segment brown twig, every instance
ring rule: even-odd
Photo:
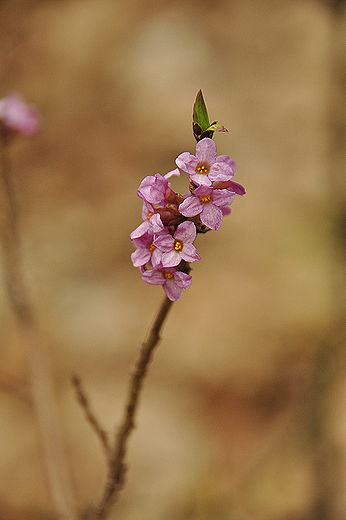
[[[72,383],[76,391],[77,398],[79,403],[83,409],[85,413],[87,420],[91,425],[99,439],[104,450],[107,458],[108,464],[110,464],[112,453],[111,447],[109,443],[108,436],[107,432],[102,428],[99,422],[91,408],[89,401],[87,397],[80,378],[75,372],[72,376]]]
[[[115,503],[124,484],[126,469],[125,459],[127,448],[127,442],[132,430],[136,426],[134,422],[139,400],[140,393],[145,376],[155,348],[160,340],[160,332],[173,302],[165,297],[154,322],[149,332],[147,341],[141,346],[135,366],[130,378],[128,392],[128,396],[125,404],[123,418],[115,436],[115,443],[108,469],[108,480],[105,487],[103,495],[98,506],[90,517],[96,520],[104,520],[110,510],[111,506]]]
[[[0,164],[0,232],[3,251],[4,272],[9,300],[18,323],[23,342],[26,346],[30,365],[32,393],[39,430],[41,435],[48,480],[54,507],[59,517],[64,520],[75,520],[76,516],[71,484],[65,456],[59,414],[55,397],[51,365],[45,342],[38,323],[36,311],[23,270],[20,237],[18,229],[18,209],[8,156],[8,140],[5,130],[1,129],[0,138],[2,146]]]

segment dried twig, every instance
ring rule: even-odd
[[[72,383],[76,391],[77,398],[79,403],[83,409],[85,413],[87,420],[91,425],[99,439],[104,450],[107,458],[108,464],[110,464],[111,457],[112,453],[111,447],[109,443],[108,436],[107,432],[102,428],[99,422],[91,408],[89,401],[87,397],[80,378],[75,372],[72,376]]]
[[[148,366],[152,358],[152,354],[160,339],[160,332],[173,302],[165,297],[154,322],[149,332],[147,341],[141,346],[135,366],[130,378],[128,392],[128,396],[125,404],[123,418],[115,436],[115,443],[108,466],[108,478],[103,495],[97,508],[87,516],[90,519],[104,520],[107,516],[111,507],[116,501],[120,492],[124,485],[126,469],[125,459],[128,439],[135,425],[134,421],[140,394],[144,378],[147,372]]]

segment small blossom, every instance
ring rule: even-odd
[[[168,298],[172,301],[176,301],[181,299],[183,293],[183,289],[188,289],[192,282],[192,277],[189,275],[181,271],[178,271],[174,268],[157,268],[159,269],[148,270],[142,273],[142,279],[148,283],[156,285],[162,285],[165,292]]]
[[[150,232],[153,234],[161,232],[165,228],[158,213],[153,214],[150,210],[147,214],[146,220],[132,232],[131,231],[130,238],[131,240],[139,238],[145,234],[145,233]],[[145,211],[142,211],[142,217],[145,213]],[[147,205],[146,208],[148,209],[151,205]]]
[[[232,179],[236,170],[236,165],[233,159],[226,155],[221,155],[217,156],[216,143],[211,139],[206,137],[200,140],[196,145],[196,155],[193,155],[188,152],[184,152],[176,158],[176,164],[180,169],[189,174],[191,182],[197,185],[212,186],[212,182],[217,181],[228,181]]]
[[[187,217],[191,217],[199,215],[202,223],[209,228],[213,230],[219,229],[221,225],[224,213],[221,208],[225,206],[229,206],[233,201],[235,197],[235,193],[228,190],[227,189],[215,190],[211,187],[204,186],[200,186],[194,190],[193,194],[188,195],[184,201],[180,204],[179,209],[182,214]]]
[[[35,134],[39,129],[39,115],[35,106],[26,104],[20,95],[15,93],[12,93],[0,100],[0,124],[2,123],[4,130],[10,133],[19,133],[25,136],[29,136]]]
[[[152,233],[148,232],[138,238],[133,239],[132,241],[136,248],[136,250],[131,255],[131,259],[134,267],[139,267],[143,266],[149,262],[153,268],[158,267],[161,263],[162,252],[153,244],[154,236]]]
[[[160,204],[164,201],[166,193],[168,186],[168,181],[165,177],[158,173],[153,176],[148,176],[144,178],[139,187],[137,191],[138,196],[151,204]]]
[[[187,262],[192,262],[200,259],[195,247],[192,245],[196,237],[196,228],[193,222],[185,221],[177,226],[177,229],[172,237],[169,233],[165,234],[162,234],[155,238],[153,243],[158,249],[162,251],[162,267],[173,267],[178,265],[183,259]]]

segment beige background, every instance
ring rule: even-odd
[[[273,520],[342,519],[346,518],[345,276],[345,86],[346,14],[341,5],[319,0],[150,1],[132,0],[3,0],[0,4],[0,97],[15,89],[40,108],[44,127],[38,138],[14,142],[11,155],[19,201],[26,270],[36,298],[53,365],[54,378],[77,507],[81,513],[99,498],[107,475],[101,448],[75,399],[69,378],[73,370],[80,374],[102,425],[112,432],[122,410],[129,370],[162,298],[162,289],[144,284],[129,258],[133,248],[128,235],[141,222],[141,203],[135,191],[144,176],[173,170],[175,156],[184,151],[195,151],[190,121],[196,92],[202,87],[211,120],[218,119],[230,132],[214,136],[220,153],[229,154],[238,165],[235,179],[247,187],[246,197],[237,197],[220,230],[198,237],[196,245],[202,260],[193,266],[193,285],[173,307],[143,391],[137,427],[130,441],[127,485],[110,518],[121,520]],[[0,520],[48,520],[54,517],[31,397],[27,358],[2,284],[0,324]],[[187,189],[187,178],[172,179],[172,187],[184,193]]]

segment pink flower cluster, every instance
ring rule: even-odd
[[[159,174],[145,177],[138,189],[137,194],[143,200],[142,215],[143,223],[130,234],[130,238],[136,248],[131,257],[134,266],[139,268],[142,274],[142,279],[148,283],[162,286],[169,299],[173,301],[182,298],[183,290],[189,288],[192,281],[190,263],[201,260],[194,245],[197,233],[219,229],[224,216],[230,213],[230,207],[236,194],[245,195],[244,187],[232,180],[236,169],[235,161],[225,154],[217,156],[216,145],[212,139],[204,138],[197,143],[195,155],[185,152],[176,157],[177,168],[163,176]],[[179,169],[188,174],[190,181],[190,192],[183,196],[173,191],[168,180],[173,175],[180,175]]]

